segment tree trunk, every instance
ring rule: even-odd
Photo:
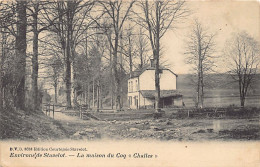
[[[112,91],[111,96],[111,109],[115,108],[114,107],[114,96]]]
[[[102,99],[102,87],[100,83],[99,94],[100,100],[99,101],[101,110],[103,108]]]
[[[93,91],[92,95],[93,101],[92,99],[93,107],[92,108],[96,107],[95,106],[95,81],[93,76]]]
[[[243,109],[245,103],[245,99],[244,86],[242,82],[242,77],[239,78],[241,78],[239,82],[240,94],[240,105]]]
[[[2,85],[3,81],[2,79],[3,75],[3,68],[5,53],[5,35],[3,31],[2,33],[2,27],[1,30],[1,41],[2,39],[1,47],[0,62],[0,109],[2,112],[3,106],[3,83]]]
[[[197,96],[196,105],[195,103],[197,109],[199,107],[200,95],[200,73],[199,71],[197,75],[198,75],[197,89]]]
[[[54,85],[55,93],[55,102],[57,105],[58,99],[57,86],[57,84]]]
[[[245,97],[240,97],[240,103],[242,108],[244,108],[245,102]]]
[[[99,104],[99,100],[100,98],[99,95],[99,81],[98,79],[97,86],[97,112],[99,112],[99,106],[100,108]]]
[[[84,96],[84,100],[86,106],[87,104],[87,91],[85,87]]]
[[[198,72],[198,76],[197,91],[197,102],[196,107],[199,107],[200,105],[200,96],[201,98],[200,94],[201,88],[200,82],[201,84],[200,77],[201,77],[200,68],[201,64],[200,66],[200,57],[199,59]]]
[[[77,75],[76,77],[76,71],[74,70],[75,64],[74,60],[75,58],[76,53],[75,52],[75,47],[73,46],[74,44],[73,45],[71,41],[71,45],[74,47],[71,47],[71,63],[72,61],[71,65],[72,63],[71,69],[72,77],[71,82],[73,86],[72,93],[73,91],[73,105],[76,106],[78,105],[77,98],[77,91],[75,82],[76,80]]]
[[[26,14],[26,6],[27,2],[25,1],[17,1],[17,20],[18,18],[17,27],[17,34],[15,44],[15,48],[17,64],[16,69],[16,75],[17,83],[18,85],[16,90],[15,105],[18,109],[25,109],[25,86],[26,66],[26,47],[27,49],[26,38],[27,21]]]
[[[154,112],[160,112],[160,106],[161,108],[160,103],[160,84],[159,69],[159,61],[157,58],[156,62],[155,77],[155,87],[156,91],[155,102],[155,109],[156,111]]]
[[[85,90],[85,102],[87,105],[87,109],[91,108],[90,107],[90,82],[91,81],[87,80],[87,94]],[[87,31],[86,33],[86,41],[85,42],[86,46],[85,44],[86,49],[85,47],[86,51],[85,49],[86,54],[86,58],[88,62],[88,40]],[[87,65],[87,70],[89,74],[89,68]]]
[[[129,54],[128,52],[129,57],[129,61],[130,73],[130,79],[132,76],[133,67],[132,58],[132,53],[131,55],[132,51],[131,40],[130,34],[129,36],[129,40],[128,38],[129,42],[129,52],[128,50]]]
[[[87,106],[88,110],[90,107],[90,83],[88,81],[88,86],[87,97],[88,101]]]
[[[32,65],[32,93],[33,109],[36,110],[38,105],[38,67],[38,34],[38,4],[37,4],[34,6],[35,12],[33,15],[33,48]]]
[[[65,59],[66,63],[66,74],[65,78],[66,86],[66,92],[67,108],[71,108],[71,48],[70,44],[72,28],[71,8],[71,2],[69,1],[67,1],[67,10],[66,14],[67,18],[67,25],[66,48],[66,55]]]
[[[159,74],[160,70],[159,68],[160,50],[160,30],[159,15],[158,6],[159,2],[157,0],[156,3],[156,26],[155,43],[155,47],[156,51],[153,53],[155,53],[154,57],[155,63],[155,87],[156,91],[155,102],[155,112],[160,112],[160,107],[161,109],[160,102],[160,78]]]
[[[198,62],[199,60],[198,69],[198,106],[196,106],[202,108],[203,106],[203,102],[201,101],[203,101],[202,97],[203,99],[203,80],[202,65],[203,67],[202,62],[202,50],[201,46],[202,48],[201,39],[200,41],[201,36],[200,31],[196,32],[199,34],[197,34],[198,42]]]
[[[115,37],[115,46],[113,54],[113,67],[114,75],[115,87],[116,93],[115,91],[116,99],[116,107],[117,109],[121,109],[121,99],[120,95],[121,97],[120,92],[120,79],[118,75],[117,64],[117,59],[118,45],[119,39],[118,34],[119,36],[118,32]]]
[[[66,86],[66,96],[67,104],[67,108],[71,108],[71,70],[69,54],[67,50],[66,56],[66,74],[65,78]],[[69,50],[68,48],[67,48],[68,51]]]
[[[111,45],[109,49],[110,59],[110,90],[111,104],[111,109],[113,109],[113,59],[111,51],[112,53],[111,49]]]
[[[201,108],[205,107],[204,106],[204,78],[202,66],[201,64]]]
[[[143,60],[143,54],[141,48],[140,51],[141,52],[140,55],[140,69],[144,68],[143,67],[143,63],[144,65]]]
[[[140,30],[139,43],[140,49],[139,47],[140,51],[139,49],[140,55],[139,54],[140,58],[140,69],[144,68],[143,67],[144,62],[143,57],[143,42],[142,38],[143,40],[141,28]]]

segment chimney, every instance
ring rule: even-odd
[[[154,59],[150,59],[150,67],[155,67],[155,63]]]

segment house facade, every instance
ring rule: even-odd
[[[155,97],[156,93],[155,88],[155,68],[151,60],[151,65],[142,69],[137,70],[133,72],[128,81],[128,100],[129,108],[133,109],[148,108],[154,108],[155,104]],[[170,70],[169,69],[160,67],[160,100],[162,108],[178,106],[182,106],[182,96],[177,90],[177,75]]]

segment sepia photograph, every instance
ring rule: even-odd
[[[23,167],[32,166],[180,166],[260,166],[260,5],[259,1],[189,0],[185,1],[181,0],[0,0],[0,167],[15,166]]]

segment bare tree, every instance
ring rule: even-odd
[[[8,4],[6,4],[5,8],[1,8],[0,13],[1,17],[0,18],[0,25],[1,35],[0,41],[1,45],[0,66],[0,78],[1,76],[0,83],[1,81],[0,85],[1,91],[0,89],[1,98],[0,96],[1,101],[0,104],[2,108],[7,108],[14,107],[14,103],[17,92],[16,90],[17,90],[18,85],[17,83],[18,77],[16,69],[17,65],[15,51],[16,31],[16,27],[15,29],[16,22],[11,16],[15,17],[15,11],[11,12],[5,9],[11,8],[11,10],[16,8],[16,4],[14,2],[12,5]],[[14,31],[9,31],[12,29]]]
[[[12,72],[14,75],[14,68],[8,64],[10,66],[5,66],[5,64],[7,64],[9,58],[7,58],[8,56],[8,52],[9,48],[7,38],[11,34],[14,38],[16,34],[15,32],[16,16],[15,18],[16,13],[15,8],[16,10],[16,6],[15,2],[10,3],[1,1],[0,4],[0,38],[1,48],[0,53],[1,51],[0,60],[0,110],[2,111],[6,106],[7,100],[6,96],[7,97],[5,89],[7,88],[7,84],[9,89],[11,87],[15,84],[8,84],[6,83],[10,81],[14,78],[13,77],[8,80],[6,79],[7,77],[6,76],[10,74]],[[11,29],[9,29],[12,25],[12,31],[10,32]],[[9,100],[13,100],[14,102],[14,99],[9,98]],[[14,59],[14,56],[11,57]],[[9,82],[12,83],[14,82]]]
[[[197,96],[196,101],[196,107],[204,108],[203,107],[204,97],[205,77],[209,71],[211,73],[214,67],[214,59],[215,45],[214,40],[215,34],[213,34],[209,33],[207,29],[203,27],[201,23],[197,20],[195,20],[190,34],[189,34],[185,49],[186,49],[185,55],[186,54],[187,55],[186,62],[191,65],[192,65],[192,69],[195,73],[196,77],[195,83]]]
[[[17,12],[17,26],[16,24],[17,30],[15,46],[16,58],[17,61],[16,74],[20,76],[18,77],[17,75],[17,83],[19,83],[16,91],[17,93],[17,95],[15,99],[15,106],[20,109],[25,109],[25,81],[26,69],[25,71],[26,63],[26,51],[27,47],[26,40],[27,20],[27,18],[26,13],[27,15],[26,8],[27,2],[25,1],[17,1],[17,8],[16,6]]]
[[[70,108],[71,104],[72,86],[75,73],[73,71],[73,62],[76,55],[76,48],[79,43],[84,40],[81,38],[89,27],[91,23],[88,22],[86,18],[89,12],[93,6],[93,1],[85,1],[85,2],[78,0],[68,0],[64,2],[63,1],[59,1],[54,4],[53,11],[54,13],[47,17],[49,21],[53,17],[58,17],[57,22],[54,23],[52,30],[59,38],[60,45],[63,52],[65,63],[64,62],[65,68],[65,73],[66,93],[67,107]]]
[[[135,48],[135,40],[134,27],[129,24],[129,26],[122,31],[120,35],[120,43],[119,47],[120,59],[120,68],[121,72],[124,71],[124,63],[127,62],[127,67],[129,67],[129,72],[130,76],[131,76],[133,69],[134,64],[133,60],[135,56],[136,53]]]
[[[27,43],[26,39],[27,35],[27,10],[26,12],[27,1],[7,1],[5,2],[1,2],[0,11],[0,18],[1,28],[3,28],[5,36],[6,34],[10,34],[13,42],[8,44],[5,40],[4,43],[6,42],[5,48],[3,53],[7,63],[6,62],[7,67],[5,72],[7,72],[3,84],[6,89],[7,90],[3,92],[7,92],[13,99],[8,101],[12,103],[10,106],[14,106],[19,109],[25,109],[25,96],[26,92],[25,89],[26,67],[26,55]],[[12,63],[8,62],[9,59],[13,59]],[[9,52],[8,50],[6,53],[6,49],[13,50]],[[13,64],[10,66],[8,65]],[[9,77],[6,76],[9,75]]]
[[[250,86],[254,82],[254,78],[256,75],[259,63],[260,63],[260,51],[259,42],[255,40],[255,39],[245,32],[239,32],[241,33],[234,34],[232,38],[228,41],[226,43],[224,51],[225,57],[229,64],[228,66],[229,68],[229,73],[233,79],[233,80],[237,82],[239,87],[240,101],[241,108],[242,107],[244,107],[247,94]]]
[[[133,68],[133,55],[134,57],[133,50],[134,50],[133,47],[134,47],[133,44],[134,39],[133,38],[133,32],[132,27],[129,26],[129,28],[127,32],[127,45],[128,49],[126,50],[128,50],[126,55],[129,59],[129,69],[130,77],[132,76]],[[122,45],[121,47],[123,47]]]
[[[116,105],[120,110],[122,106],[120,91],[121,90],[120,85],[120,78],[118,72],[118,56],[119,40],[121,32],[122,32],[123,26],[129,15],[131,9],[135,1],[125,2],[122,0],[110,0],[108,1],[99,1],[99,3],[101,7],[103,12],[101,15],[102,16],[108,20],[105,24],[96,19],[94,19],[94,20],[99,28],[104,32],[107,37],[110,47],[112,51],[112,67],[113,79],[115,84],[116,104]]]
[[[143,68],[145,64],[147,64],[149,60],[149,56],[148,55],[149,51],[150,51],[148,47],[149,43],[147,42],[149,42],[144,33],[142,27],[141,27],[138,34],[137,33],[137,37],[138,41],[136,45],[137,49],[137,55],[139,56],[137,56],[140,60],[140,64],[139,68]]]
[[[150,52],[149,43],[148,39],[144,32],[142,27],[133,25],[132,27],[129,23],[129,27],[124,29],[124,33],[122,38],[123,44],[120,45],[120,53],[126,57],[125,61],[129,67],[129,70],[130,78],[134,69],[141,69],[148,63],[151,56],[149,56]],[[125,63],[121,63],[120,64],[123,68],[124,64]]]
[[[12,79],[15,84],[12,89],[9,89],[11,93],[14,98],[13,100],[14,106],[18,108],[19,109],[25,109],[25,87],[26,65],[26,52],[27,46],[26,41],[27,19],[27,15],[26,10],[27,2],[25,1],[12,1],[10,2],[1,2],[1,6],[0,10],[1,14],[0,16],[1,28],[3,28],[9,32],[14,38],[15,43],[14,44],[15,56],[13,64],[15,64],[15,68],[10,75],[12,75]]]
[[[39,37],[40,33],[49,28],[57,18],[52,18],[52,20],[48,21],[44,20],[46,14],[47,8],[51,5],[48,5],[52,2],[38,1],[30,1],[27,6],[28,12],[32,17],[32,23],[28,22],[28,26],[29,25],[32,27],[33,37],[33,45],[32,64],[32,76],[31,74],[32,80],[32,95],[33,109],[36,110],[39,105],[38,96],[38,74],[39,64],[38,60],[39,52]]]
[[[153,56],[155,67],[155,90],[156,88],[155,104],[156,112],[160,112],[160,82],[159,75],[160,71],[159,68],[160,60],[161,52],[160,54],[161,45],[160,41],[167,31],[168,30],[173,27],[173,23],[177,23],[180,19],[182,19],[187,16],[188,12],[185,7],[185,2],[183,1],[159,1],[161,0],[155,1],[150,1],[146,0],[144,1],[140,1],[140,3],[136,3],[140,6],[142,12],[141,14],[136,12],[136,14],[138,17],[136,23],[145,28],[148,32],[148,34],[151,46],[153,52]]]
[[[3,79],[3,68],[5,53],[5,42],[6,42],[5,38],[5,34],[4,34],[2,26],[0,28],[1,47],[0,53],[1,51],[0,58],[0,110],[4,109],[3,108],[3,82],[2,77]]]

